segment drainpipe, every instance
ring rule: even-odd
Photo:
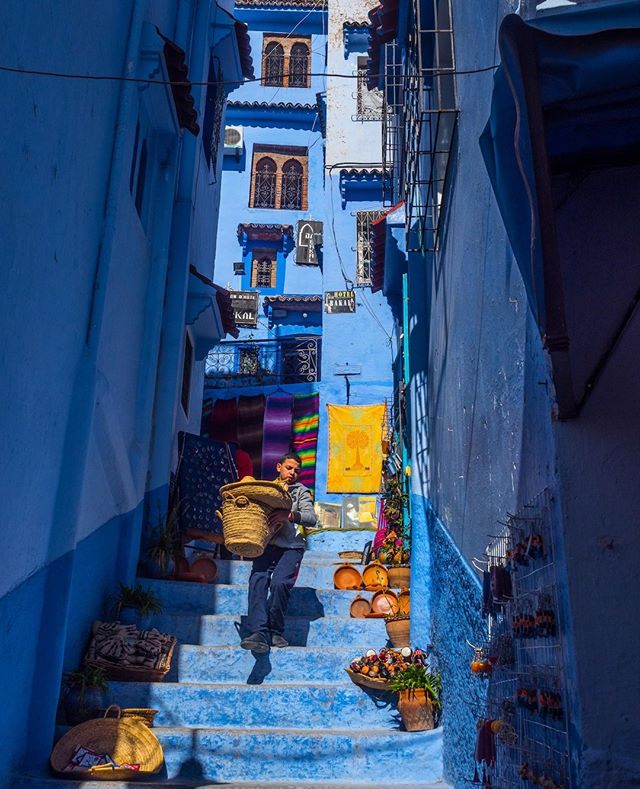
[[[405,404],[406,402],[406,395],[409,391],[410,383],[409,329],[409,305],[408,272],[402,274],[402,310],[403,336],[402,369],[403,384],[405,393]],[[407,498],[403,514],[405,523],[409,523],[411,511],[410,501],[411,487],[411,470],[407,442],[402,435],[402,448],[403,482]],[[409,416],[405,411],[404,435],[408,435],[411,429]]]
[[[122,81],[112,147],[112,155],[105,196],[103,228],[95,267],[92,299],[83,349],[79,359],[68,414],[63,451],[44,567],[45,575],[36,664],[34,669],[29,714],[31,736],[26,751],[26,762],[33,766],[46,760],[51,748],[67,634],[71,588],[74,569],[77,524],[81,503],[98,383],[98,360],[118,216],[119,189],[125,178],[129,160],[128,146],[137,84]],[[130,18],[129,33],[125,62],[125,76],[136,76],[141,29],[146,8],[146,0],[134,0]]]
[[[150,451],[147,491],[152,496],[167,483],[171,465],[178,399],[177,395],[179,384],[184,341],[190,243],[192,222],[194,177],[199,161],[200,139],[185,133],[182,139],[176,196],[173,208],[168,270],[165,291],[165,314],[161,336],[153,422],[153,435]],[[204,68],[208,47],[209,0],[196,0],[189,65],[189,73],[194,81],[199,81]],[[185,19],[193,3],[182,2],[176,29],[176,42],[188,52]],[[155,505],[166,511],[166,495],[147,504],[147,511],[155,511]],[[192,91],[196,107],[201,107],[202,86],[194,85]]]

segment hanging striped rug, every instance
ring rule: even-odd
[[[282,456],[290,450],[292,441],[293,396],[286,393],[268,394],[265,410],[263,433],[262,460],[262,474],[264,479],[273,479],[276,475],[276,466]]]
[[[311,490],[312,495],[315,491],[316,460],[319,423],[319,393],[315,393],[298,395],[294,396],[293,413],[293,450],[300,455],[302,462],[301,471],[297,480]]]

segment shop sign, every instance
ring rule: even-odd
[[[317,247],[321,246],[323,242],[323,223],[319,221],[307,220],[299,220],[296,225],[296,263],[306,265],[318,265],[319,261],[317,251]]]
[[[356,299],[354,290],[346,290],[344,291],[326,291],[324,295],[324,311],[327,313],[356,313]]]
[[[241,326],[256,327],[258,319],[258,293],[254,291],[230,291],[230,298],[235,317],[236,325]]]

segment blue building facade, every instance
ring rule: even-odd
[[[319,392],[320,416],[316,472],[316,500],[341,502],[341,497],[326,492],[328,447],[326,403],[360,405],[393,401],[391,359],[395,351],[392,313],[382,294],[372,294],[370,272],[370,224],[382,211],[382,176],[379,149],[382,116],[362,78],[363,59],[367,58],[366,14],[372,3],[345,4],[283,3],[240,0],[235,14],[249,26],[252,50],[261,79],[241,86],[229,98],[222,182],[222,207],[218,229],[215,278],[239,298],[258,299],[248,323],[241,320],[239,341],[220,343],[209,356],[204,398],[214,400],[254,394]],[[352,312],[326,312],[325,293],[340,294],[355,305]],[[259,356],[262,375],[242,374],[242,365],[252,352]],[[315,236],[311,262],[299,235],[308,221]],[[286,172],[298,162],[301,177]]]
[[[165,507],[178,430],[198,431],[205,352],[219,339],[236,331],[227,292],[211,283],[222,159],[221,133],[226,93],[252,73],[247,28],[235,19],[231,3],[133,1],[122,5],[88,2],[3,4],[0,87],[11,112],[5,119],[2,160],[2,256],[0,296],[2,307],[2,552],[6,560],[0,593],[0,621],[7,653],[2,673],[0,784],[10,786],[10,775],[21,768],[41,769],[50,754],[62,674],[79,666],[92,619],[102,617],[118,581],[129,583],[134,579],[144,527]]]
[[[637,734],[640,718],[629,697],[638,637],[623,601],[633,595],[637,514],[637,415],[628,405],[639,384],[631,360],[638,345],[638,327],[628,300],[634,290],[626,278],[636,266],[628,245],[637,233],[628,213],[638,200],[632,94],[637,88],[634,47],[638,2],[535,3],[515,4],[419,0],[397,3],[389,0],[372,10],[370,83],[384,90],[388,116],[382,150],[390,181],[388,205],[404,200],[405,206],[390,213],[373,268],[392,304],[404,295],[410,406],[413,521],[412,577],[421,579],[425,594],[412,594],[412,632],[428,626],[443,669],[445,687],[444,776],[460,788],[473,779],[477,719],[502,718],[516,729],[515,747],[500,746],[492,785],[519,786],[547,774],[560,785],[577,787],[632,786],[640,774]],[[516,571],[511,615],[524,600],[550,600],[560,626],[554,636],[521,641],[501,612],[483,616],[483,571],[508,560],[506,549],[531,532],[533,522],[544,525],[548,548],[545,568],[535,560]],[[516,704],[516,687],[541,685],[540,672],[556,681],[566,709],[561,721],[542,728],[536,715],[503,704]],[[500,634],[508,635],[516,651],[513,661],[487,681],[471,674],[472,645],[493,649]],[[612,91],[618,96],[616,117],[601,96]]]

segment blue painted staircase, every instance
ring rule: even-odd
[[[349,618],[349,605],[355,593],[334,590],[332,579],[337,552],[313,548],[306,553],[291,601],[285,635],[291,646],[257,657],[239,647],[246,607],[250,562],[221,561],[216,583],[209,585],[167,581],[142,580],[159,595],[166,611],[153,622],[161,631],[175,633],[179,641],[170,673],[164,683],[110,683],[114,699],[123,707],[157,707],[154,731],[165,749],[165,771],[151,782],[85,782],[33,776],[20,778],[14,786],[24,789],[62,789],[110,787],[221,787],[287,789],[314,787],[318,789],[403,786],[418,789],[446,789],[442,782],[441,731],[411,733],[401,732],[393,700],[377,698],[352,684],[344,670],[353,657],[387,642],[383,620],[356,620]],[[354,547],[364,540],[362,534],[339,535]]]

